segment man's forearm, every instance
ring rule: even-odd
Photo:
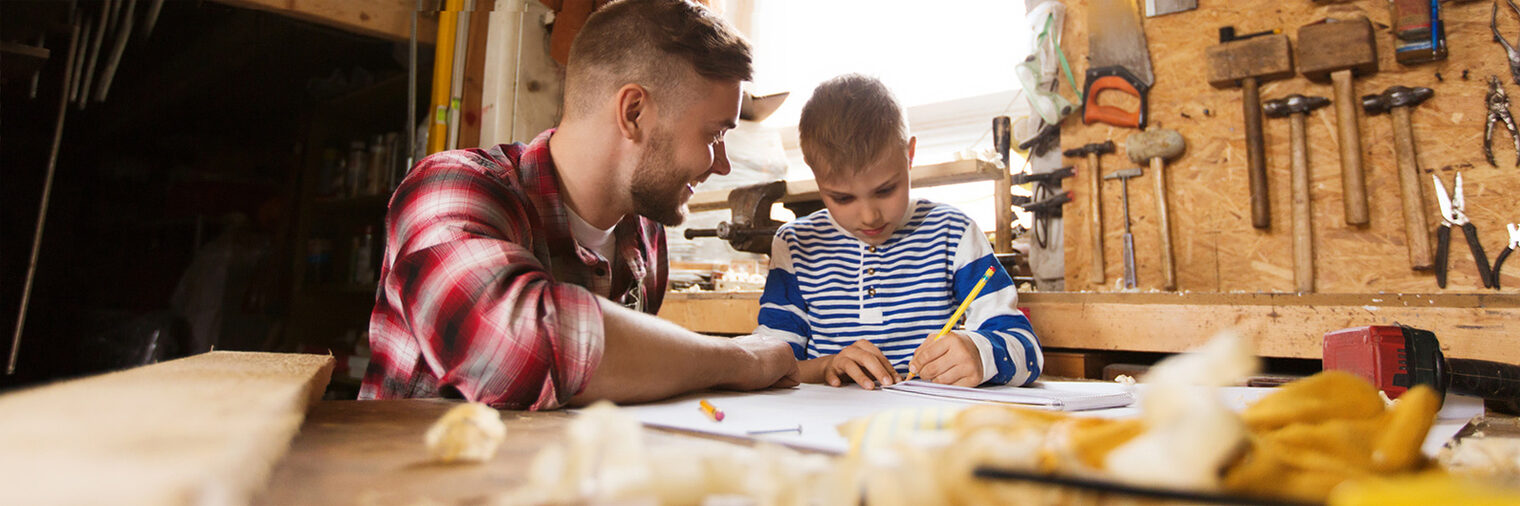
[[[573,405],[583,405],[603,399],[619,402],[643,402],[666,398],[685,392],[715,387],[731,381],[746,368],[754,367],[746,352],[726,339],[702,335],[665,320],[629,309],[605,299],[598,298],[603,315],[605,346],[600,364],[583,391],[571,400]]]

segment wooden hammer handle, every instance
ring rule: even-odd
[[[1311,293],[1315,291],[1314,274],[1314,255],[1313,251],[1310,194],[1310,179],[1308,161],[1305,113],[1293,113],[1291,117],[1292,183],[1293,244],[1294,258],[1294,277],[1296,290],[1301,293]]]
[[[1165,160],[1159,157],[1155,157],[1150,159],[1150,166],[1152,170],[1152,177],[1155,183],[1156,200],[1159,220],[1162,267],[1164,279],[1163,289],[1168,291],[1177,290],[1176,273],[1174,259],[1174,254],[1169,223],[1167,200],[1167,186],[1165,180]]]
[[[1252,224],[1256,229],[1270,229],[1270,215],[1262,129],[1262,114],[1258,80],[1255,76],[1242,79],[1243,99],[1243,111],[1248,157],[1248,172],[1252,213]]]
[[[1369,223],[1368,197],[1363,169],[1357,108],[1361,102],[1355,95],[1352,81],[1353,73],[1348,69],[1331,73],[1335,96],[1342,175],[1345,222],[1350,225],[1363,226]]]
[[[1102,176],[1098,162],[1099,158],[1098,153],[1088,153],[1089,187],[1089,225],[1091,230],[1092,246],[1090,276],[1089,281],[1095,285],[1102,285],[1106,280],[1104,271],[1105,267],[1103,243],[1104,232],[1102,226],[1102,208],[1100,182]]]
[[[1413,139],[1411,120],[1411,107],[1394,107],[1390,112],[1394,129],[1397,167],[1402,197],[1402,204],[1405,226],[1406,242],[1412,269],[1419,271],[1429,270],[1434,266],[1431,254],[1431,247],[1418,164]]]

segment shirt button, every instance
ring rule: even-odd
[[[876,294],[876,290],[873,288],[869,288],[867,292],[868,296],[870,296],[874,297]]]
[[[869,252],[873,253],[877,252],[877,247],[875,246],[870,246],[868,249]]]
[[[866,270],[866,274],[871,275],[875,273],[875,269],[873,268],[867,268]]]
[[[598,277],[605,277],[607,274],[607,270],[604,268],[597,268],[595,272]]]

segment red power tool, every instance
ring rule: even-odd
[[[1490,409],[1520,415],[1520,366],[1483,360],[1445,358],[1435,334],[1430,331],[1401,326],[1369,326],[1344,329],[1327,333],[1323,342],[1323,369],[1348,371],[1365,378],[1393,399],[1419,383],[1435,387],[1442,396],[1447,392],[1484,398]]]

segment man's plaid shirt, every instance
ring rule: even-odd
[[[468,399],[510,409],[550,409],[559,407],[584,388],[600,360],[604,348],[602,315],[594,297],[601,295],[652,315],[661,305],[668,276],[664,228],[640,215],[627,217],[615,227],[616,259],[609,263],[573,240],[548,142],[554,131],[549,129],[527,145],[515,144],[438,153],[419,161],[392,196],[386,221],[386,251],[380,274],[377,301],[370,320],[371,361],[358,398],[381,399],[439,396],[442,388],[451,387]]]

